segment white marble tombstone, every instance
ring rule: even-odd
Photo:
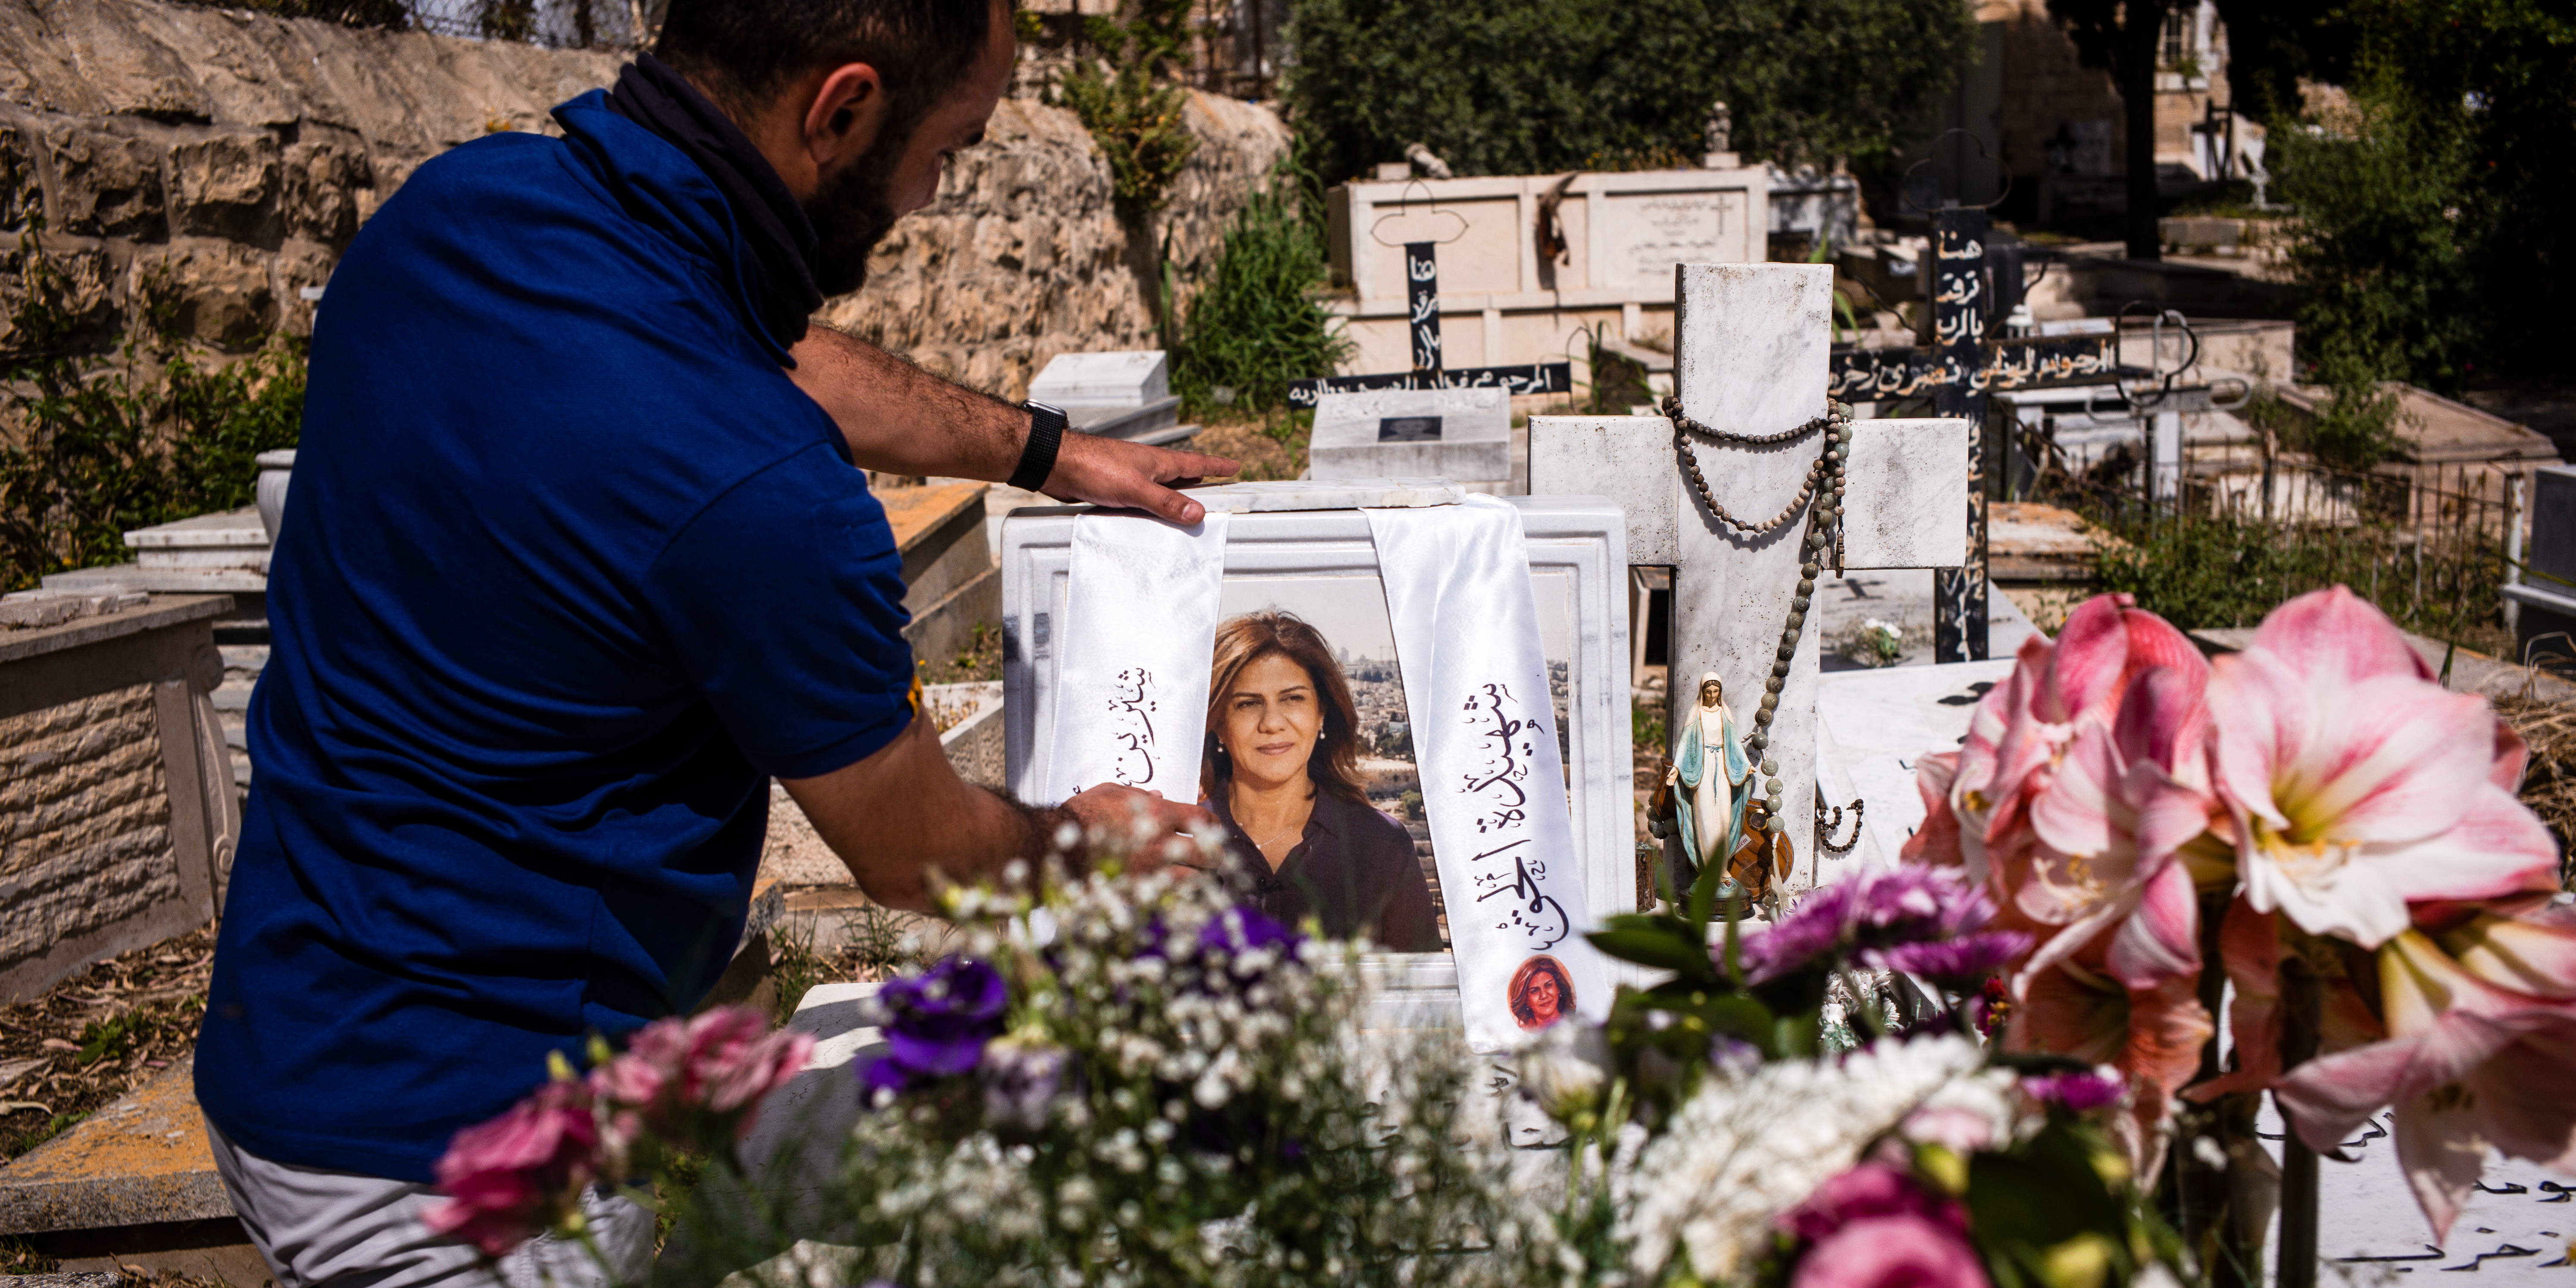
[[[1028,398],[1069,410],[1080,408],[1131,408],[1144,406],[1169,396],[1168,367],[1164,350],[1064,353],[1054,357],[1031,383]]]
[[[1760,537],[1744,537],[1712,519],[1679,470],[1671,422],[1655,417],[1533,417],[1531,478],[1533,491],[1609,496],[1626,511],[1630,565],[1673,567],[1672,730],[1703,672],[1717,672],[1740,729],[1750,736],[1800,578],[1802,520]],[[1761,436],[1788,430],[1824,412],[1829,353],[1832,268],[1822,264],[1682,264],[1677,273],[1676,385],[1685,413],[1706,426]],[[1955,567],[1965,561],[1968,422],[1957,419],[1857,421],[1844,498],[1846,569]],[[1763,759],[1777,761],[1796,864],[1786,888],[1807,889],[1819,879],[1814,821],[1817,681],[1820,639],[1811,605],[1810,624],[1799,637]],[[1763,447],[1697,442],[1692,447],[1717,502],[1743,518],[1768,520],[1795,496],[1822,443],[1812,435],[1793,443]]]
[[[1310,446],[1311,478],[1320,481],[1405,477],[1437,477],[1455,480],[1468,491],[1505,494],[1511,474],[1510,396],[1501,387],[1429,390],[1389,390],[1319,396]]]
[[[1560,598],[1568,630],[1565,756],[1574,839],[1590,918],[1632,911],[1636,903],[1626,603],[1625,535],[1620,510],[1596,496],[1506,497],[1523,515],[1534,594]],[[1454,504],[1460,491],[1438,479],[1231,485],[1192,493],[1211,509],[1228,510],[1226,577],[1348,577],[1354,594],[1379,595],[1376,551],[1363,507]],[[1017,510],[1003,526],[1003,620],[1007,779],[1023,799],[1038,799],[1053,738],[1056,664],[1053,626],[1069,608],[1070,541],[1079,506]],[[1372,954],[1366,965],[1383,989],[1371,1024],[1382,1027],[1458,1025],[1455,969],[1448,954]],[[1638,973],[1613,962],[1614,981],[1635,982]]]

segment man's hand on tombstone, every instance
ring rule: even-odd
[[[1205,865],[1189,832],[1196,827],[1217,827],[1213,813],[1203,808],[1167,800],[1159,793],[1108,783],[1088,789],[1067,800],[1061,808],[1088,832],[1097,831],[1138,838],[1125,862],[1126,871],[1137,876],[1171,866],[1200,868]]]
[[[1128,441],[1067,432],[1043,491],[1050,497],[1111,507],[1143,510],[1172,523],[1194,524],[1204,516],[1204,506],[1170,486],[1194,484],[1205,478],[1233,476],[1241,468],[1235,460],[1198,453],[1154,447]]]

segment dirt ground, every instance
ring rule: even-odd
[[[195,1042],[210,973],[215,932],[211,926],[97,963],[34,1000],[0,1008],[0,1159],[15,1158],[48,1140],[184,1056]]]

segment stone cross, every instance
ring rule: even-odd
[[[1531,474],[1533,494],[1608,496],[1626,510],[1630,565],[1673,569],[1669,729],[1680,730],[1702,672],[1718,673],[1740,730],[1749,738],[1800,578],[1803,522],[1795,519],[1762,537],[1748,537],[1719,525],[1684,479],[1676,457],[1671,422],[1659,417],[1532,417]],[[1831,265],[1767,264],[1679,265],[1674,381],[1685,414],[1711,428],[1759,436],[1790,429],[1825,411],[1831,334]],[[1844,505],[1846,570],[1956,567],[1966,556],[1970,422],[1947,418],[1855,421]],[[1795,866],[1784,888],[1805,889],[1831,877],[1831,865],[1819,866],[1813,815],[1820,615],[1810,607],[1765,751],[1750,758],[1777,760]],[[1765,447],[1693,442],[1717,502],[1742,517],[1768,519],[1793,499],[1823,444],[1811,435],[1792,443]]]

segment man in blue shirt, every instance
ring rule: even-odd
[[[673,0],[656,53],[555,112],[563,138],[496,134],[428,162],[374,216],[339,266],[316,327],[298,470],[270,572],[274,651],[249,713],[260,768],[245,816],[197,1059],[197,1090],[234,1205],[283,1284],[399,1285],[598,1278],[580,1253],[537,1248],[493,1266],[420,1227],[432,1165],[455,1130],[500,1114],[544,1076],[546,1057],[693,1007],[725,968],[746,914],[775,776],[875,899],[922,908],[931,870],[970,881],[1041,850],[1061,822],[1111,823],[1145,811],[1171,829],[1204,813],[1122,788],[1094,789],[1057,810],[1032,809],[959,781],[914,705],[898,551],[861,468],[1003,480],[1192,523],[1201,508],[1165,484],[1232,471],[1233,462],[1079,436],[805,321],[824,296],[857,288],[871,248],[900,214],[930,203],[948,155],[979,140],[1015,58],[1009,9],[996,0]],[[591,1229],[627,1278],[650,1251],[650,1214],[600,1196]]]

